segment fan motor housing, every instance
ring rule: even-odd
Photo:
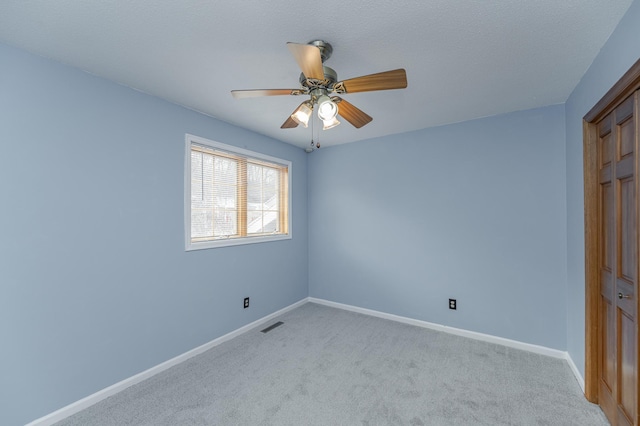
[[[324,80],[311,79],[306,77],[302,72],[300,75],[299,81],[302,86],[307,87],[311,89],[320,87],[324,88],[328,88],[332,85],[337,81],[337,72],[331,68],[323,65]]]

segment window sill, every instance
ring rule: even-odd
[[[292,238],[291,234],[284,235],[275,235],[226,239],[222,239],[211,241],[197,242],[193,243],[189,242],[186,243],[185,251],[190,251],[225,247],[269,242],[287,240]]]

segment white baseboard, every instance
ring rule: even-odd
[[[585,392],[585,382],[583,377],[573,360],[568,352],[567,352],[565,358],[575,377],[583,393]]]
[[[278,316],[305,304],[309,302],[354,312],[399,322],[492,343],[566,360],[583,391],[585,387],[583,378],[568,352],[558,350],[499,337],[410,318],[312,297],[308,297],[229,333],[173,358],[131,377],[121,381],[47,415],[29,423],[24,426],[50,426],[123,390],[187,360],[269,321]]]
[[[327,306],[399,322],[461,336],[478,340],[484,341],[531,352],[552,357],[566,360],[584,393],[585,386],[583,378],[568,352],[537,345],[522,342],[467,330],[451,327],[429,322],[396,315],[350,305],[339,303],[317,298],[309,297],[309,302],[315,303]]]
[[[425,321],[409,318],[345,304],[314,298],[309,298],[310,302],[364,314],[430,329],[460,336],[488,342],[549,356],[564,359],[566,358],[566,352],[546,347],[522,342],[481,333],[466,330],[442,325]]]
[[[182,354],[108,387],[29,423],[25,426],[49,426],[66,418],[103,400],[125,389],[187,360],[269,321],[278,316],[284,313],[294,309],[308,302],[308,297],[262,318],[211,341]]]

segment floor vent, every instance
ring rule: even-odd
[[[266,333],[284,324],[280,321],[260,331],[263,333]]]

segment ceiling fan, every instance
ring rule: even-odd
[[[311,98],[301,103],[286,121],[281,125],[283,129],[294,128],[300,125],[307,127],[312,111],[316,106],[318,116],[323,122],[324,131],[341,123],[337,119],[338,114],[355,127],[360,128],[372,121],[371,117],[350,103],[338,96],[332,96],[352,93],[407,88],[406,73],[404,69],[399,69],[338,81],[336,71],[322,64],[331,56],[333,49],[328,42],[320,40],[312,40],[307,44],[290,43],[286,44],[302,71],[299,80],[301,87],[294,89],[277,89],[235,90],[231,92],[234,98],[239,99],[252,97],[286,95],[307,95]]]

